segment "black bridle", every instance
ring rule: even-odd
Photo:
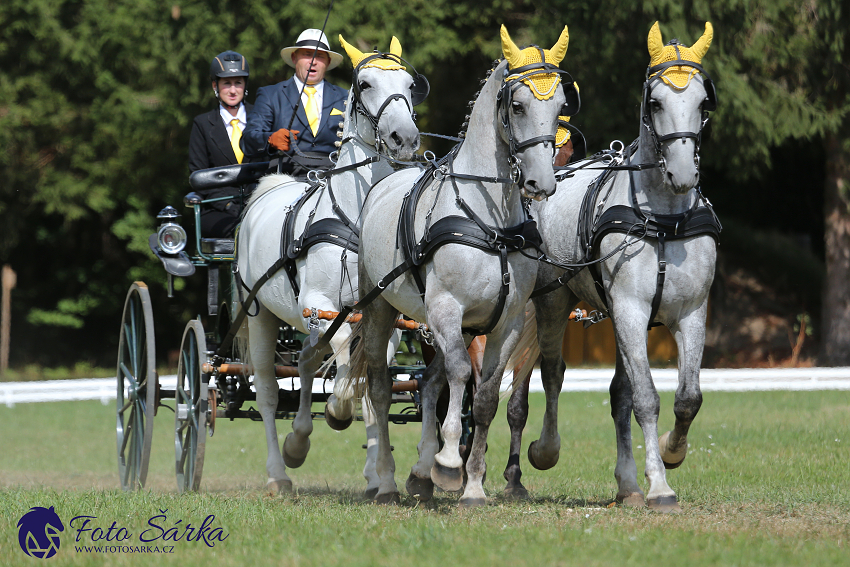
[[[666,44],[675,48],[678,58],[675,60],[666,62],[647,68],[643,90],[641,112],[641,122],[651,136],[662,174],[666,173],[666,162],[662,150],[662,143],[676,139],[691,139],[695,140],[694,162],[698,170],[700,163],[699,153],[701,145],[702,132],[709,119],[709,112],[717,109],[716,93],[713,82],[708,74],[699,63],[683,60],[679,51],[679,42],[675,39]],[[703,86],[706,92],[706,97],[702,104],[702,111],[699,132],[685,131],[659,135],[652,120],[651,93],[655,83],[662,81],[663,72],[672,66],[686,66],[694,69],[703,76]]]
[[[376,51],[360,61],[353,71],[352,82],[352,95],[354,104],[349,110],[353,121],[355,112],[365,117],[372,125],[374,131],[376,151],[381,154],[381,143],[378,127],[382,114],[389,104],[396,100],[404,100],[415,122],[417,116],[414,107],[423,102],[430,92],[430,86],[426,77],[416,71],[414,66],[398,55]],[[396,62],[400,65],[409,65],[413,70],[414,79],[411,88],[411,96],[410,101],[404,94],[395,93],[386,98],[379,108],[376,114],[372,114],[362,102],[362,90],[360,86],[359,73],[366,64],[377,59],[384,59]]]
[[[580,106],[580,96],[571,75],[557,66],[546,62],[543,50],[537,46],[530,46],[539,50],[542,62],[529,64],[509,70],[507,65],[503,72],[502,83],[496,98],[496,106],[500,122],[504,130],[509,146],[510,155],[511,177],[517,185],[521,185],[521,171],[519,167],[520,162],[517,153],[535,144],[551,142],[554,156],[556,141],[556,134],[538,136],[522,141],[517,141],[514,135],[509,116],[514,91],[527,80],[537,75],[554,73],[567,77],[569,82],[562,77],[560,83],[565,95],[565,103],[559,114],[570,116],[577,114]]]

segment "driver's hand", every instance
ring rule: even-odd
[[[282,128],[271,135],[268,140],[269,145],[274,148],[281,151],[288,151],[290,148],[290,131],[294,140],[297,139],[297,135],[301,131],[292,130],[292,131]]]

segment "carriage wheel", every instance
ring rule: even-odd
[[[206,360],[206,343],[204,330],[200,321],[194,320],[187,323],[181,344],[175,396],[176,400],[175,435],[176,467],[177,485],[180,492],[198,490],[201,481],[208,424],[207,410],[209,406],[208,383],[209,376],[202,373],[202,365]]]
[[[130,288],[125,301],[120,333],[117,368],[117,449],[120,482],[124,490],[134,490],[144,487],[147,475],[151,448],[156,389],[158,378],[155,368],[155,348],[153,318],[149,293],[146,284],[136,281]]]

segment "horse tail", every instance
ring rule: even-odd
[[[363,337],[363,320],[351,324],[351,334],[342,345],[329,359],[325,361],[320,369],[324,377],[342,350],[347,348],[350,354],[348,372],[346,376],[337,379],[334,386],[334,394],[339,400],[348,399],[357,400],[364,399],[368,402],[369,398],[368,394],[367,363],[365,344]],[[393,321],[397,319],[400,314],[396,314]]]
[[[509,388],[501,394],[502,399],[508,398],[520,385],[532,371],[540,356],[540,351],[537,336],[536,314],[533,303],[529,301],[526,306],[526,313],[524,326],[518,342],[506,365],[503,380],[508,378],[513,374]]]
[[[322,365],[319,370],[323,378],[327,378],[328,373],[342,352],[347,350],[349,354],[348,372],[344,376],[336,377],[334,385],[334,394],[340,402],[351,400],[360,400],[366,393],[366,370],[365,349],[361,340],[362,330],[362,322],[351,323],[351,333],[341,345]]]

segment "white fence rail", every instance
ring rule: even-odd
[[[850,367],[830,368],[715,369],[702,369],[700,377],[702,391],[824,390],[850,390]],[[88,379],[18,382],[0,382],[0,404],[11,407],[19,403],[82,400],[99,400],[105,405],[117,397],[117,384],[114,378]],[[607,391],[614,369],[567,369],[562,391]],[[658,391],[674,391],[677,384],[677,371],[673,369],[655,369],[652,375]],[[166,389],[175,389],[176,376],[160,376],[161,386]],[[539,369],[535,370],[531,380],[531,391],[542,391]],[[322,380],[315,380],[313,388],[314,392],[331,391],[333,386],[323,384]],[[283,388],[299,387],[298,380],[282,379],[278,381]]]

